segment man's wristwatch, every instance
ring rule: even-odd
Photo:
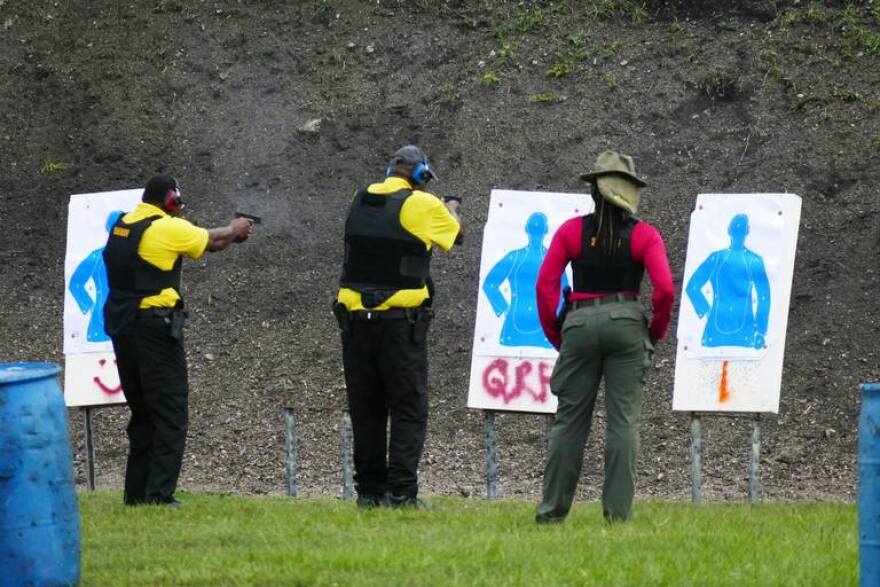
[[[443,202],[446,203],[450,201],[455,201],[459,203],[460,205],[462,202],[462,198],[458,196],[444,196],[443,198]]]

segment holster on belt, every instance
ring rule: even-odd
[[[570,307],[570,300],[572,289],[570,286],[566,286],[563,290],[563,303],[561,308],[557,317],[557,325],[561,330]]]
[[[187,313],[181,305],[172,309],[169,314],[165,319],[169,326],[169,336],[175,340],[181,340],[183,337],[185,322],[187,317]]]
[[[418,345],[423,345],[426,341],[429,328],[434,314],[432,309],[423,306],[413,311],[410,315],[409,320],[412,326],[411,333],[411,337],[413,342]]]
[[[340,329],[343,334],[348,334],[351,330],[351,317],[347,307],[343,304],[338,302],[334,302],[332,310]]]

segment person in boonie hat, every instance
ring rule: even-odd
[[[658,231],[651,225],[634,217],[645,181],[636,174],[633,158],[615,151],[603,151],[591,170],[580,177],[592,184],[592,196],[596,206],[594,213],[569,219],[556,231],[540,268],[536,285],[537,310],[546,337],[560,351],[550,381],[550,389],[559,399],[551,431],[544,474],[543,495],[536,512],[536,523],[562,522],[570,511],[582,467],[584,450],[600,383],[604,380],[607,429],[602,492],[603,514],[607,521],[629,520],[634,496],[643,385],[651,365],[655,342],[665,337],[675,296],[665,245]],[[560,298],[560,278],[571,263],[573,285],[562,316],[556,316]],[[646,270],[653,286],[651,320],[639,299],[642,279]]]
[[[581,174],[581,179],[593,183],[597,188],[604,199],[632,214],[636,213],[638,208],[641,188],[647,185],[645,181],[636,175],[632,157],[610,150],[601,153],[591,171]]]

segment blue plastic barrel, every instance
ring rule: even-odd
[[[859,425],[859,480],[858,503],[860,557],[860,583],[862,587],[880,587],[880,383],[861,384],[862,400]]]
[[[0,363],[0,586],[65,586],[78,584],[80,571],[80,532],[66,411],[57,377],[61,367],[51,363],[19,362],[15,363]]]

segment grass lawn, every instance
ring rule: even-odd
[[[564,524],[536,526],[533,502],[495,501],[437,498],[432,511],[357,510],[353,502],[327,499],[250,498],[182,493],[183,508],[176,510],[151,506],[125,508],[117,491],[79,494],[83,534],[82,585],[284,585],[422,586],[439,585],[543,586],[556,585],[760,585],[824,586],[858,584],[858,543],[855,505],[838,503],[706,504],[698,506],[676,502],[636,502],[634,519],[627,524],[605,525],[598,503],[578,504]]]

